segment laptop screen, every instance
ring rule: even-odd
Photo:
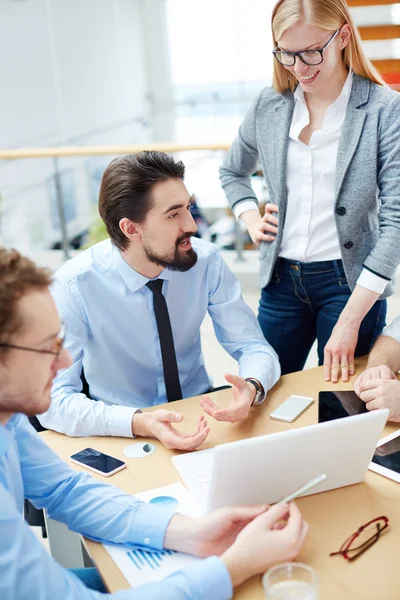
[[[323,422],[367,412],[365,403],[352,391],[324,391],[319,393],[319,422]],[[372,459],[372,461],[395,472],[400,475],[400,430],[399,435],[391,440],[378,447]]]

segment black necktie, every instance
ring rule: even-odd
[[[168,402],[182,399],[182,393],[179,379],[179,375],[171,325],[167,306],[165,298],[162,293],[163,279],[157,279],[150,281],[146,284],[153,293],[153,303],[160,343],[163,365],[164,377]]]

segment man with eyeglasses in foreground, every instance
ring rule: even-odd
[[[357,379],[354,385],[355,392],[366,404],[366,408],[369,410],[388,408],[390,412],[388,420],[394,422],[400,422],[400,382],[395,375],[400,369],[400,314],[390,325],[385,328],[382,334],[377,340],[369,355],[366,369],[361,374]]]
[[[71,529],[97,541],[156,549],[167,548],[192,554],[206,559],[159,582],[115,593],[112,597],[118,599],[149,599],[177,600],[190,598],[224,600],[232,597],[232,589],[252,576],[263,572],[275,563],[294,559],[303,545],[308,528],[295,505],[238,507],[220,510],[205,518],[191,519],[157,506],[141,502],[111,486],[99,483],[89,475],[73,471],[50,450],[26,418],[49,409],[52,381],[59,369],[67,368],[71,363],[70,354],[62,347],[63,339],[62,326],[53,300],[48,289],[50,279],[48,273],[15,251],[0,249],[0,563],[0,599],[15,600],[93,600],[100,597],[98,591],[105,591],[96,569],[80,569],[74,574],[58,565],[45,550],[23,519],[23,498],[28,497],[36,507],[46,509],[50,517],[64,523]]]

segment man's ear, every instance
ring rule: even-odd
[[[137,241],[141,240],[141,234],[137,224],[128,219],[129,218],[124,218],[119,221],[119,226],[124,235],[131,241]]]

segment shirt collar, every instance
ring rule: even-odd
[[[128,290],[132,292],[135,292],[144,286],[150,279],[142,275],[129,266],[122,256],[120,250],[114,246],[112,250],[112,256],[116,269],[123,280]],[[156,278],[170,281],[172,278],[172,272],[165,268]]]
[[[6,454],[10,446],[11,442],[13,436],[12,431],[14,428],[20,417],[20,414],[15,414],[7,421],[6,425],[0,424],[0,458]]]

